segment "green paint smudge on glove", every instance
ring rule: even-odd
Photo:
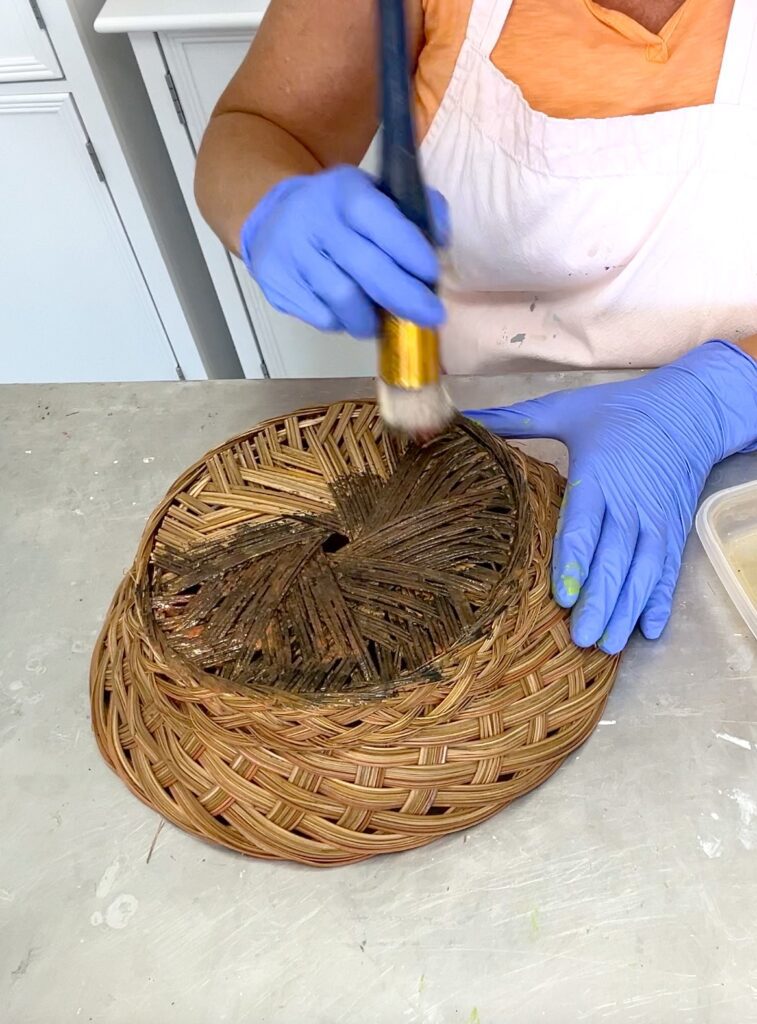
[[[566,596],[571,597],[576,597],[580,592],[581,586],[580,581],[575,575],[563,574],[561,577],[562,588]]]

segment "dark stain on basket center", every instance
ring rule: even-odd
[[[223,516],[207,497],[195,498],[190,484],[168,510],[155,539],[149,579],[149,599],[158,624],[174,654],[209,673],[243,686],[270,688],[311,695],[388,694],[402,685],[439,676],[433,662],[456,646],[480,635],[516,596],[526,555],[529,509],[523,476],[504,444],[470,422],[459,420],[448,434],[423,447],[384,447],[379,471],[369,469],[368,445],[335,465],[323,440],[306,432],[295,450],[288,448],[286,433],[264,443],[253,434],[232,451],[235,467],[224,452],[226,478],[237,474],[235,522],[219,531],[211,526]]]

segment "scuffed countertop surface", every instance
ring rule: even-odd
[[[0,565],[0,822],[0,1015],[7,1024],[417,1024],[578,1024],[582,1022],[724,1024],[757,1022],[757,648],[721,586],[694,535],[688,543],[673,623],[657,645],[634,637],[598,730],[551,780],[488,822],[414,852],[321,872],[285,864],[252,861],[185,836],[136,800],[102,762],[90,731],[87,677],[90,653],[115,587],[132,560],[145,519],[175,477],[208,448],[261,419],[310,404],[370,394],[371,382],[363,380],[0,387]],[[452,394],[462,407],[502,403],[604,378],[590,374],[514,374],[506,378],[454,380]],[[757,460],[746,455],[716,468],[708,491],[754,478]],[[552,442],[538,442],[530,450],[565,464],[563,450]]]

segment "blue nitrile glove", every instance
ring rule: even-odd
[[[475,411],[469,414],[497,434],[521,438],[543,436],[564,441],[570,452],[570,472],[553,554],[553,593],[563,607],[575,607],[571,622],[572,639],[580,646],[598,645],[609,654],[621,651],[638,621],[646,638],[658,639],[668,620],[685,542],[703,486],[713,465],[732,453],[757,450],[757,362],[739,348],[725,341],[709,341],[673,363],[636,379],[556,393],[511,407]]]
[[[402,215],[396,205],[378,189],[372,177],[355,167],[341,166],[315,174],[288,178],[273,187],[251,212],[242,228],[240,251],[247,268],[271,304],[281,312],[293,315],[321,330],[343,330],[362,339],[377,334],[376,305],[423,326],[436,327],[445,319],[442,303],[428,286],[436,283],[440,269],[434,249],[419,229]],[[449,228],[446,202],[437,191],[427,191],[439,245],[445,245]]]

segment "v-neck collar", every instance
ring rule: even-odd
[[[696,0],[684,0],[657,34],[652,32],[625,13],[604,7],[594,0],[583,0],[584,5],[591,16],[622,36],[630,42],[645,45],[647,49],[647,57],[650,61],[665,63],[669,56],[669,44],[684,15]]]

